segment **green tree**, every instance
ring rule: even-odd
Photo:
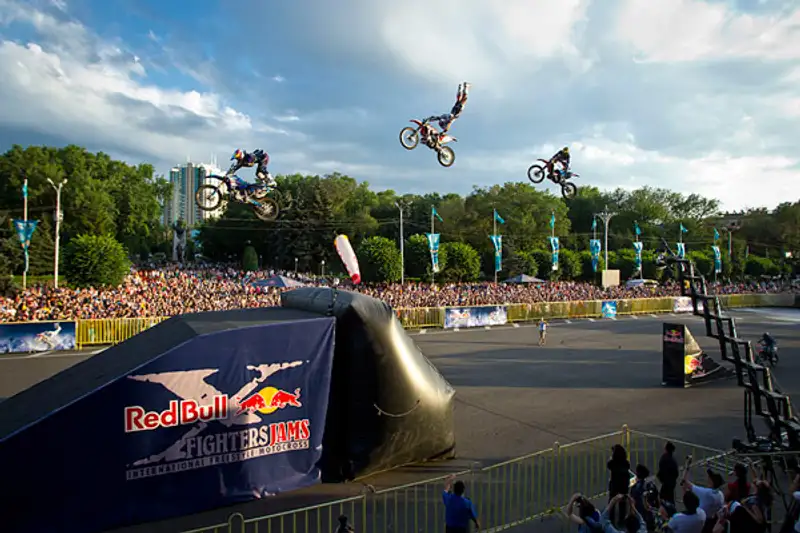
[[[112,237],[107,235],[80,235],[71,240],[64,253],[64,273],[67,280],[73,285],[80,287],[111,287],[120,285],[131,267],[124,247]]]
[[[446,261],[444,272],[446,279],[454,280],[460,282],[477,280],[480,276],[481,266],[480,255],[475,249],[466,243],[456,242],[448,242],[439,247],[445,249]]]
[[[562,279],[571,280],[581,279],[583,274],[583,266],[581,256],[572,250],[562,249],[559,252],[559,269],[561,272]]]
[[[404,252],[405,260],[406,274],[410,277],[424,280],[425,278],[429,277],[431,262],[428,241],[425,235],[419,234],[414,234],[409,237],[405,244]]]
[[[510,255],[506,261],[505,259],[505,269],[509,277],[525,274],[534,277],[538,276],[539,266],[533,253],[528,251],[513,251]]]
[[[245,247],[242,258],[242,267],[244,271],[249,272],[256,272],[259,268],[258,259],[258,255],[254,247],[250,245]]]
[[[363,280],[367,282],[394,282],[399,281],[401,274],[401,260],[398,248],[394,242],[384,237],[375,236],[367,238],[362,241],[357,253]]]
[[[542,279],[550,279],[552,274],[552,254],[549,250],[547,251],[539,249],[535,249],[530,252],[538,266],[538,277]]]

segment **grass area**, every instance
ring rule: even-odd
[[[54,275],[46,275],[32,276],[28,275],[27,278],[27,282],[28,286],[39,284],[43,284],[52,285],[54,281]],[[20,287],[22,286],[23,276],[21,275],[15,275],[13,278],[16,285]],[[64,276],[59,276],[59,286],[62,287],[67,286],[67,282]]]

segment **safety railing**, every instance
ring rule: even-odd
[[[113,345],[124,341],[162,321],[166,317],[151,317],[149,318],[125,318],[103,319],[89,319],[77,321],[76,336],[76,345],[79,347],[93,345]]]
[[[627,449],[632,466],[642,463],[655,475],[666,442],[670,440],[676,447],[675,457],[680,464],[686,455],[693,455],[694,480],[705,479],[699,475],[708,466],[721,472],[731,472],[735,460],[730,452],[647,433],[630,430],[625,426],[620,431],[563,445],[556,442],[551,448],[490,466],[463,471],[457,475],[466,484],[467,494],[475,503],[484,531],[500,531],[532,521],[565,520],[561,512],[575,491],[598,499],[607,493],[608,473],[606,465],[613,445],[620,444]],[[183,533],[245,533],[269,531],[275,533],[328,533],[334,529],[340,514],[345,514],[357,532],[399,532],[444,531],[444,512],[441,498],[445,477],[432,479],[376,492],[370,492],[346,499],[268,516],[245,519],[238,513],[231,516],[227,522]]]
[[[675,302],[673,297],[633,299],[548,302],[524,304],[518,303],[505,304],[508,323],[534,321],[543,317],[547,319],[576,318],[601,318],[603,301],[616,301],[616,314],[621,315],[631,315],[649,313],[668,313],[673,311]],[[76,321],[76,343],[79,347],[95,345],[110,345],[119,343],[164,320],[169,317],[140,318],[86,319]],[[440,328],[444,327],[448,307],[423,307],[419,308],[396,308],[395,312],[402,325],[408,329]],[[734,294],[719,296],[725,307],[790,307],[794,305],[794,294]]]

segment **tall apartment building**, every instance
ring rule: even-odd
[[[194,227],[203,220],[221,216],[224,207],[224,203],[217,209],[213,211],[203,211],[196,205],[195,196],[200,186],[205,183],[218,184],[217,180],[210,180],[206,177],[211,174],[221,174],[215,163],[207,164],[194,164],[188,161],[185,165],[173,167],[169,172],[169,181],[172,186],[172,198],[164,207],[163,221],[168,226],[179,220],[183,220],[187,227]]]

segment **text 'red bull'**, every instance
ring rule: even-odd
[[[215,396],[211,405],[201,405],[198,401],[190,399],[178,401],[170,401],[168,409],[161,412],[152,411],[148,412],[140,406],[131,406],[125,407],[125,432],[149,431],[161,428],[175,427],[201,421],[206,422],[214,420],[223,420],[228,418],[228,411],[229,399],[227,395]]]

